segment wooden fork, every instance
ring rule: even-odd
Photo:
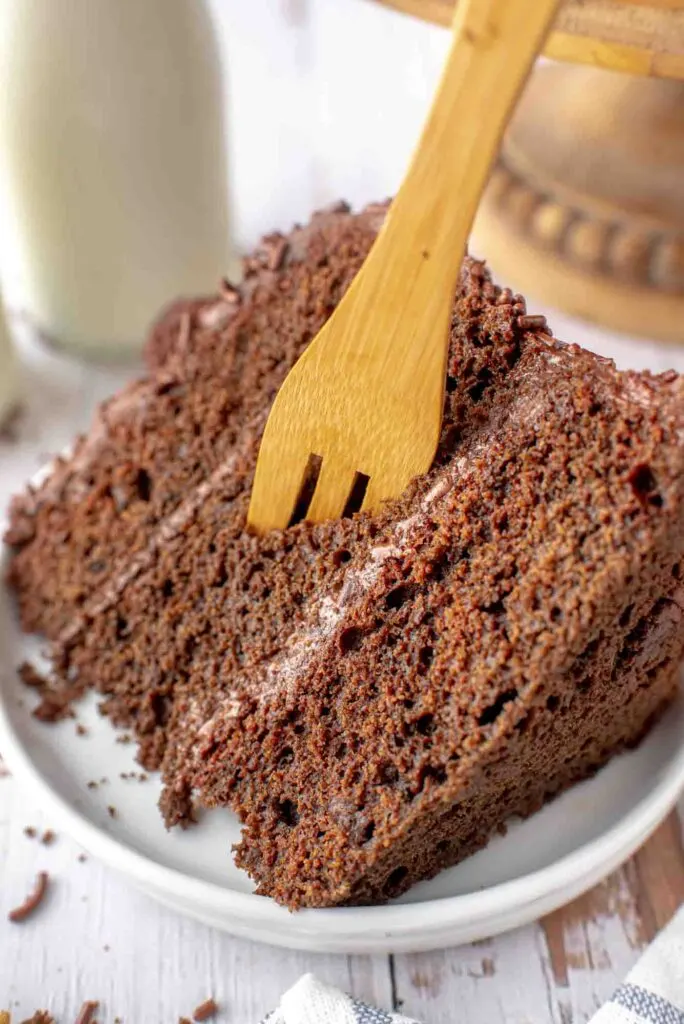
[[[429,470],[440,436],[450,321],[456,284],[475,212],[511,111],[553,19],[559,0],[459,0],[454,20],[452,44],[437,94],[412,163],[375,243],[341,303],[290,372],[274,401],[261,443],[248,517],[251,528],[258,533],[285,527],[298,517],[318,522],[361,508],[376,509],[383,500],[400,494],[414,477]]]

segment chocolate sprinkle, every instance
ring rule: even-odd
[[[213,998],[209,998],[197,1007],[195,1009],[193,1013],[193,1020],[196,1022],[202,1022],[208,1020],[217,1013],[219,1008],[218,1005]]]
[[[39,907],[42,902],[47,890],[49,879],[47,872],[40,872],[37,876],[35,889],[33,891],[20,906],[9,912],[8,919],[14,923],[20,923],[24,921]]]
[[[190,337],[191,327],[191,314],[185,310],[181,316],[179,325],[178,346],[181,351],[186,348]]]
[[[517,325],[521,330],[532,331],[543,331],[547,329],[548,325],[547,318],[543,315],[535,315],[528,314],[517,317]]]
[[[74,1024],[92,1024],[95,1013],[99,1005],[98,1001],[85,1001],[82,1005],[78,1015]]]

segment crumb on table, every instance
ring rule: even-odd
[[[193,1012],[193,1020],[196,1022],[202,1022],[208,1020],[217,1013],[219,1007],[213,998],[210,997],[198,1006],[197,1006]]]
[[[10,911],[8,917],[11,922],[16,923],[20,923],[26,920],[41,904],[47,891],[49,883],[49,876],[47,872],[41,871],[37,876],[34,890],[29,894],[21,905]]]

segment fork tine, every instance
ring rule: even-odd
[[[312,500],[305,518],[311,522],[319,522],[329,519],[340,518],[344,510],[355,480],[356,470],[338,462],[334,457],[324,457],[317,483]]]
[[[371,476],[366,490],[361,508],[362,512],[376,511],[390,498],[403,492],[411,479],[402,480],[399,474],[394,478],[383,478],[379,473]]]
[[[297,472],[295,462],[284,472],[279,453],[270,446],[265,435],[258,458],[252,490],[248,515],[248,521],[251,531],[261,535],[273,529],[285,529],[289,524],[299,498],[307,469],[306,459],[301,459],[301,466]]]

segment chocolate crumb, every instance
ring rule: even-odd
[[[44,831],[40,841],[43,845],[49,846],[54,843],[56,838],[56,834],[52,829],[48,829]]]
[[[180,1017],[178,1023],[179,1024],[192,1024],[192,1022],[190,1018],[184,1017]],[[0,1024],[2,1024],[2,1021],[0,1021]]]
[[[35,838],[37,834],[36,828],[32,826],[26,826],[23,831],[26,836],[31,839]]]
[[[114,819],[118,817],[118,813],[116,808],[112,805],[108,805],[107,810],[108,814],[110,818]]]
[[[346,201],[341,199],[332,202],[327,206],[315,212],[319,214],[348,214],[351,210],[351,205]],[[386,213],[386,206],[382,203],[378,202],[369,204],[368,209],[374,209]]]
[[[540,331],[546,330],[548,326],[547,318],[543,315],[538,315],[526,314],[518,316],[516,323],[521,330]]]
[[[88,730],[85,726],[80,723],[76,724],[76,734],[82,737],[88,735]]]
[[[44,690],[47,684],[47,679],[40,673],[28,662],[23,662],[17,670],[19,678],[26,686],[40,691]]]
[[[33,891],[20,906],[9,912],[8,919],[14,923],[20,923],[27,919],[41,904],[47,890],[49,879],[47,872],[40,872],[37,876],[35,887]]]
[[[513,312],[519,315],[525,315],[527,312],[527,305],[525,297],[520,294],[515,294],[513,297]]]
[[[95,1013],[99,1005],[99,1001],[85,1001],[82,1005],[78,1015],[74,1024],[92,1024]]]
[[[120,772],[118,777],[125,781],[133,781],[144,782],[148,780],[148,775],[143,772],[139,772],[132,771],[128,772]]]
[[[120,735],[116,738],[116,742],[123,745],[127,745],[132,742],[132,738],[129,733],[125,733]]]
[[[195,1009],[193,1013],[193,1020],[196,1022],[202,1022],[207,1020],[216,1014],[219,1008],[218,1005],[213,998],[209,998],[197,1007]]]
[[[28,1019],[21,1023],[24,1024],[55,1024],[54,1018],[52,1016],[47,1010],[38,1010]],[[9,1022],[9,1014],[7,1019]]]
[[[87,856],[83,853],[82,853],[78,855],[77,860],[81,863],[83,863],[87,861]]]
[[[98,782],[94,780],[90,780],[87,784],[87,788],[91,790],[98,788]]]
[[[40,721],[51,724],[58,722],[66,718],[74,718],[74,713],[69,704],[69,700],[73,699],[73,694],[66,690],[63,694],[50,693],[46,693],[43,697],[40,703],[33,711],[33,716]]]

